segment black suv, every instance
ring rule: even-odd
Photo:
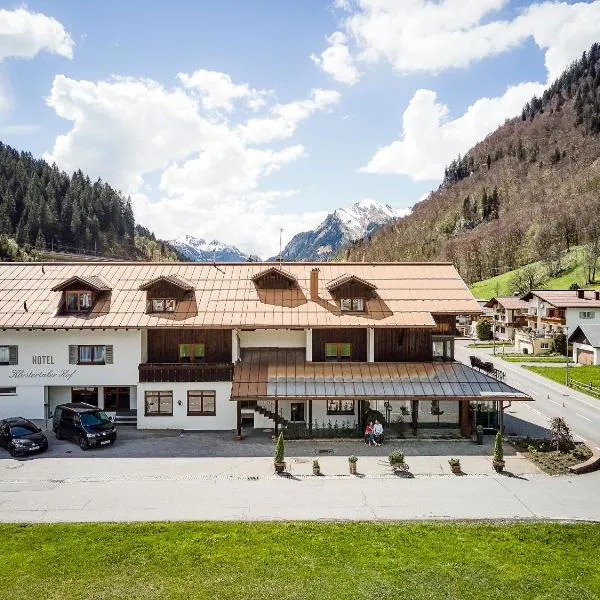
[[[117,435],[114,424],[104,412],[97,407],[86,403],[68,403],[56,407],[53,416],[53,430],[57,439],[70,439],[79,443],[82,450],[86,450],[93,446],[113,445]]]
[[[7,448],[11,456],[24,456],[32,453],[45,452],[48,448],[48,442],[46,438],[39,428],[29,420],[19,417],[15,417],[0,421],[0,446]]]

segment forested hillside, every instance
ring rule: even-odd
[[[57,250],[75,253],[86,253],[135,259],[147,258],[153,260],[177,260],[177,253],[163,242],[157,241],[149,231],[136,225],[130,200],[101,180],[92,183],[80,170],[70,176],[44,161],[0,143],[0,252],[2,258],[17,260],[36,259],[42,250]]]
[[[585,246],[588,278],[593,282],[600,249],[600,49],[596,43],[581,59],[573,63],[543,95],[528,102],[520,115],[508,121],[462,157],[458,158],[447,167],[444,180],[439,189],[414,207],[410,215],[382,228],[368,240],[349,247],[341,257],[351,260],[451,260],[468,282],[478,281],[536,261],[542,261],[552,278],[564,269],[564,256],[573,245]]]

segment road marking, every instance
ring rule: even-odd
[[[577,412],[575,412],[575,414],[584,419],[588,421],[588,422],[592,422],[592,419],[589,418]]]

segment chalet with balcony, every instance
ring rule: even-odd
[[[359,428],[366,414],[379,414],[388,426],[403,424],[409,432],[443,428],[468,433],[481,409],[492,411],[502,402],[531,399],[493,377],[453,360],[457,315],[478,315],[481,309],[452,265],[444,263],[268,263],[211,264],[103,263],[0,264],[0,418],[15,415],[38,419],[48,418],[58,403],[83,399],[143,428],[206,430],[297,430],[310,435],[314,429]]]
[[[550,352],[552,348],[552,338],[557,334],[563,333],[569,336],[579,325],[590,324],[600,324],[600,290],[534,290],[523,296],[522,300],[528,303],[528,307],[525,315],[526,325],[515,336],[515,346],[519,352],[537,354]]]
[[[494,297],[485,304],[485,307],[492,310],[493,332],[497,340],[512,341],[514,338],[515,330],[526,325],[526,318],[529,305],[527,302],[518,297]]]

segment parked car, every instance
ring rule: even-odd
[[[48,449],[48,440],[42,432],[35,424],[28,420],[21,417],[14,417],[0,421],[0,445],[8,450],[11,456],[24,456],[34,453],[43,452]]]
[[[105,412],[92,405],[84,403],[68,403],[56,407],[53,416],[53,430],[57,439],[69,439],[78,443],[82,450],[94,447],[114,444],[117,436],[115,425]]]

